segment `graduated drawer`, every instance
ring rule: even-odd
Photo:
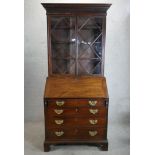
[[[60,127],[72,127],[91,126],[91,127],[98,126],[104,127],[106,128],[107,121],[105,120],[107,120],[105,116],[105,118],[98,117],[100,118],[97,117],[93,118],[95,117],[77,118],[63,118],[57,117],[59,118],[51,118],[51,119],[49,118],[47,123],[47,127],[48,129]]]
[[[76,140],[101,140],[106,139],[106,129],[102,128],[64,128],[66,129],[62,128],[54,128],[56,129],[47,130],[47,137],[45,137],[49,140],[63,140],[61,139],[65,140],[69,139]]]
[[[66,117],[77,117],[90,116],[88,117],[95,116],[102,116],[102,117],[107,115],[107,108],[105,107],[81,107],[65,108],[67,107],[63,108],[59,108],[61,107],[56,108],[52,108],[48,107],[46,110],[46,117],[55,117],[59,116]]]
[[[49,103],[49,107],[54,107],[52,108],[57,107],[74,107],[87,106],[91,107],[98,106],[104,106],[106,102],[105,101],[104,99],[52,99],[47,103]]]

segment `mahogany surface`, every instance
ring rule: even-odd
[[[45,92],[44,97],[47,98],[108,98],[108,93],[107,88],[106,81],[105,77],[101,77],[85,76],[73,76],[59,75],[53,76],[55,75],[48,77],[46,81]]]
[[[79,98],[77,99],[73,98],[72,100],[64,98],[62,99],[64,102],[65,107],[83,107],[83,106],[87,107],[91,107],[88,102],[89,102],[90,99],[85,98],[81,99]],[[106,99],[96,98],[94,99],[97,101],[96,106],[106,106]],[[59,99],[49,99],[48,101],[49,105],[48,103],[49,108],[52,107],[52,108],[57,107],[56,101]],[[61,101],[60,99],[59,101]]]
[[[66,129],[57,128],[49,130],[47,130],[47,140],[51,140],[54,141],[52,140],[61,141],[62,139],[65,140],[88,140],[86,141],[91,140],[99,140],[106,139],[106,129],[99,127],[91,127],[91,131],[95,131],[94,130],[98,132],[98,134],[96,136],[92,137],[89,135],[90,127],[88,128],[64,128]],[[53,133],[56,131],[64,131],[64,135],[60,137],[58,137]]]
[[[81,76],[80,77],[60,75],[54,75],[47,78],[45,89],[44,97],[45,123],[45,139],[44,150],[49,151],[50,144],[73,144],[77,143],[82,145],[83,141],[90,143],[90,140],[93,144],[97,144],[101,146],[102,150],[106,150],[107,144],[107,134],[108,112],[108,94],[105,77]],[[93,136],[90,135],[89,132],[97,132],[97,134]],[[54,132],[63,133],[63,135],[57,136]],[[95,102],[95,104],[91,106],[90,102]],[[91,110],[96,112],[91,114]],[[100,144],[96,143],[96,141],[100,141]],[[57,125],[57,121],[62,123],[58,124]],[[62,113],[57,113],[58,110]],[[93,125],[92,122],[96,122]],[[95,91],[93,94],[93,89]]]
[[[105,117],[100,117],[94,116],[96,117],[92,116],[94,117],[89,116],[85,116],[84,118],[84,116],[80,118],[74,117],[70,117],[66,118],[62,117],[56,117],[54,118],[50,117],[48,118],[49,122],[48,120],[46,127],[48,128],[46,129],[51,129],[60,127],[61,129],[66,127],[66,126],[70,128],[73,126],[75,127],[84,126],[92,128],[93,127],[99,127],[103,128],[102,127],[106,128],[107,120],[108,119],[104,116]],[[62,119],[64,120],[63,124],[59,125],[58,126],[55,122],[55,120],[62,120]],[[94,125],[90,124],[89,120],[96,120],[98,121],[97,124]]]

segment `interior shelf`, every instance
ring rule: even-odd
[[[72,44],[76,43],[76,41],[51,41],[52,44]],[[86,43],[80,42],[77,43],[79,44],[83,44],[88,45],[88,43],[84,42]],[[92,44],[101,44],[101,42],[95,42]]]
[[[59,57],[59,58],[54,57],[51,59],[58,60],[75,60],[77,59],[72,57],[67,58],[61,57],[63,58]],[[80,60],[78,61],[83,60],[95,60],[102,61],[102,59],[100,58],[79,58],[76,60]]]
[[[75,27],[58,27],[56,28],[52,28],[52,31],[59,30],[75,30]],[[96,30],[101,29],[100,25],[99,27],[90,26],[86,26],[88,27],[84,27],[80,29],[79,27],[78,30],[78,31],[85,30],[92,30],[90,29],[94,30],[92,29],[98,29]]]

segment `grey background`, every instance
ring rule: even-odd
[[[105,70],[105,74],[107,81],[110,99],[109,112],[109,126],[108,135],[110,144],[109,151],[105,154],[120,154],[124,155],[129,154],[129,123],[130,111],[129,104],[130,100],[129,87],[129,64],[130,58],[129,39],[129,23],[130,17],[129,0],[107,0],[105,1],[98,0],[94,1],[90,1],[88,2],[103,3],[112,3],[111,7],[108,11],[107,20],[106,45]],[[55,1],[57,0],[49,1],[29,0],[25,0],[25,16],[25,27],[24,29],[25,33],[24,38],[25,36],[25,62],[25,102],[24,106],[25,110],[24,114],[25,116],[25,154],[37,154],[39,153],[44,154],[42,151],[42,145],[44,138],[44,126],[43,122],[44,118],[43,107],[43,96],[45,80],[47,76],[47,54],[46,17],[46,13],[40,2],[74,2],[72,1]],[[76,155],[76,150],[82,151],[81,153],[87,154],[86,150],[90,149],[90,152],[93,154],[100,153],[96,147],[92,147],[82,146],[84,147],[74,146],[66,147],[58,147],[54,154],[63,154],[63,150],[68,151],[64,153],[70,155],[73,151]],[[84,2],[83,0],[80,1]]]

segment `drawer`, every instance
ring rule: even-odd
[[[79,115],[82,115],[80,116],[85,115],[92,117],[93,116],[94,117],[98,116],[105,117],[107,114],[107,108],[103,107],[94,107],[86,108],[88,107],[83,107],[78,109]]]
[[[53,108],[58,107],[74,107],[87,106],[91,107],[98,106],[105,106],[105,100],[103,99],[52,99],[47,103],[49,103],[48,106],[51,107],[55,107]]]
[[[57,116],[64,117],[77,117],[90,116],[88,117],[95,116],[93,117],[98,116],[102,116],[102,117],[107,115],[107,108],[103,107],[83,107],[65,108],[67,107],[63,108],[57,107],[59,108],[47,108],[46,111],[46,117],[59,117]]]
[[[98,139],[102,139],[102,140],[106,138],[106,129],[102,128],[90,128],[84,129],[80,128],[82,129],[78,129],[78,135],[79,139],[84,139],[91,140],[95,139],[93,140]]]
[[[63,108],[57,107],[59,108],[47,108],[46,113],[46,117],[50,117],[49,118],[54,117],[58,117],[58,116],[62,117],[66,116],[64,117],[68,116],[66,117],[72,117],[73,115],[77,115],[78,109],[74,108]]]
[[[70,128],[66,129],[60,128],[54,128],[56,129],[47,130],[47,140],[70,140],[68,139],[75,140],[101,140],[106,139],[107,131],[106,129],[102,128]]]
[[[59,118],[49,118],[47,122],[46,126],[48,129],[60,127],[73,127],[86,126],[90,126],[92,127],[97,126],[106,127],[107,122],[106,119],[107,118],[100,118],[102,117],[98,118],[97,117],[93,118],[95,117],[77,118],[61,118],[57,117]]]

